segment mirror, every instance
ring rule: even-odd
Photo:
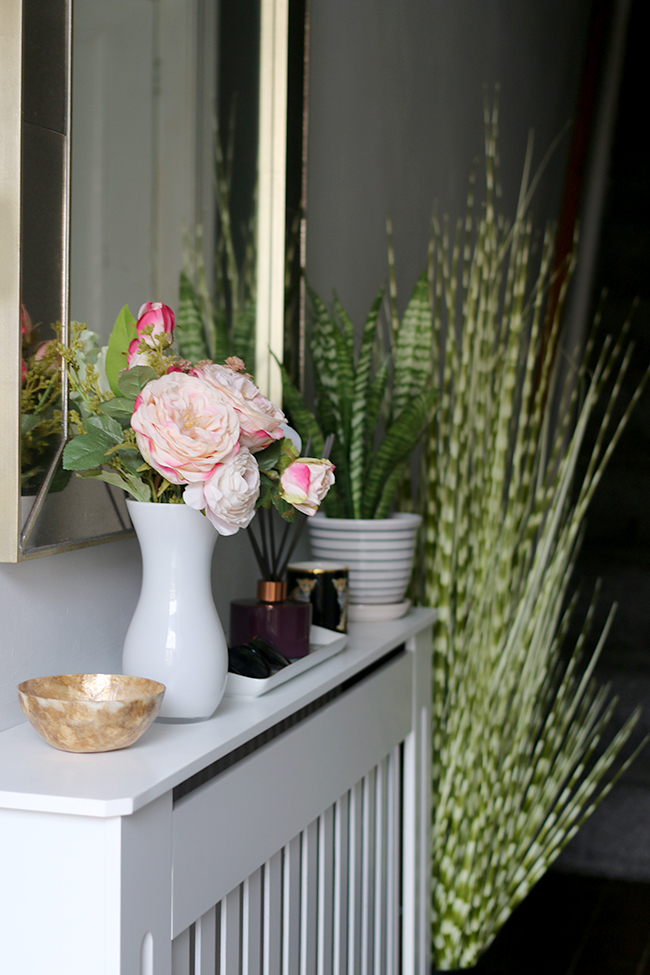
[[[0,187],[12,179],[11,211],[22,222],[21,287],[1,291],[2,334],[22,334],[10,377],[1,374],[3,397],[15,411],[16,387],[22,394],[21,435],[8,437],[9,465],[0,466],[0,488],[5,498],[17,497],[22,482],[21,511],[8,504],[0,522],[0,558],[9,561],[119,537],[131,530],[121,493],[101,483],[69,478],[59,464],[67,421],[67,391],[51,339],[68,336],[68,322],[83,322],[97,335],[96,348],[106,344],[115,317],[125,303],[135,312],[145,300],[161,300],[177,309],[180,271],[201,264],[210,269],[223,251],[224,220],[215,186],[215,129],[229,174],[233,245],[241,262],[246,245],[238,228],[256,227],[252,281],[257,381],[276,401],[282,393],[272,351],[282,358],[284,306],[284,254],[288,0],[73,0],[11,0],[3,5],[0,35],[10,63],[23,56],[22,125],[16,126],[17,86],[2,93],[0,124],[14,153],[0,162]],[[18,237],[3,234],[7,254]],[[16,176],[22,164],[22,193],[16,194]]]

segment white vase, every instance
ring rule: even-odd
[[[412,569],[416,536],[421,517],[416,514],[397,514],[385,519],[348,519],[330,518],[318,513],[308,521],[312,553],[315,558],[343,562],[350,569],[349,586],[351,604],[373,604],[377,605],[398,604],[404,600]]]
[[[225,691],[228,667],[228,649],[223,629],[213,601],[211,585],[211,560],[218,534],[205,515],[183,504],[126,502],[141,547],[143,570],[141,595],[125,639],[123,658],[123,673],[158,680],[167,688],[159,716],[171,720],[200,720],[209,718],[215,711]]]

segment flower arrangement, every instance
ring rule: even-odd
[[[204,359],[195,366],[173,353],[174,312],[160,302],[145,302],[136,320],[125,305],[117,318],[107,346],[100,350],[96,335],[75,322],[69,347],[58,344],[58,351],[66,360],[71,389],[71,420],[73,434],[63,453],[64,469],[122,488],[137,502],[184,503],[203,512],[221,535],[231,535],[249,526],[257,508],[276,508],[287,523],[295,519],[298,511],[313,515],[334,480],[333,466],[328,460],[299,456],[299,450],[286,434],[285,416],[258,389],[239,358],[231,357],[222,365]]]
[[[24,495],[36,494],[40,488],[61,440],[62,421],[61,400],[61,364],[55,340],[42,340],[24,305],[21,310],[21,491]],[[69,473],[58,470],[49,489],[53,491],[62,490],[69,478]]]

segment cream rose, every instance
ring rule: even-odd
[[[255,503],[259,494],[260,482],[259,468],[251,452],[243,446],[234,458],[217,466],[207,480],[191,484],[184,490],[183,499],[186,505],[201,510],[205,509],[208,518],[221,535],[234,535],[239,529],[248,527],[255,513]]]
[[[309,516],[314,515],[335,480],[333,472],[335,467],[328,459],[300,458],[287,467],[280,479],[280,493],[284,500],[293,505],[296,509]]]
[[[217,388],[184,373],[175,372],[149,382],[136,399],[131,425],[136,434],[137,445],[145,461],[172,483],[179,484],[205,480],[211,475],[216,465],[234,456],[238,449],[240,430],[238,415]]]
[[[238,413],[241,429],[241,444],[255,453],[283,436],[280,424],[287,423],[284,414],[267,399],[249,377],[234,368],[211,363],[197,365],[195,374],[222,392],[230,404]]]

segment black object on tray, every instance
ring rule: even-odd
[[[292,663],[271,642],[263,638],[257,636],[247,642],[237,644],[229,648],[229,672],[242,676],[257,679],[264,679]]]

